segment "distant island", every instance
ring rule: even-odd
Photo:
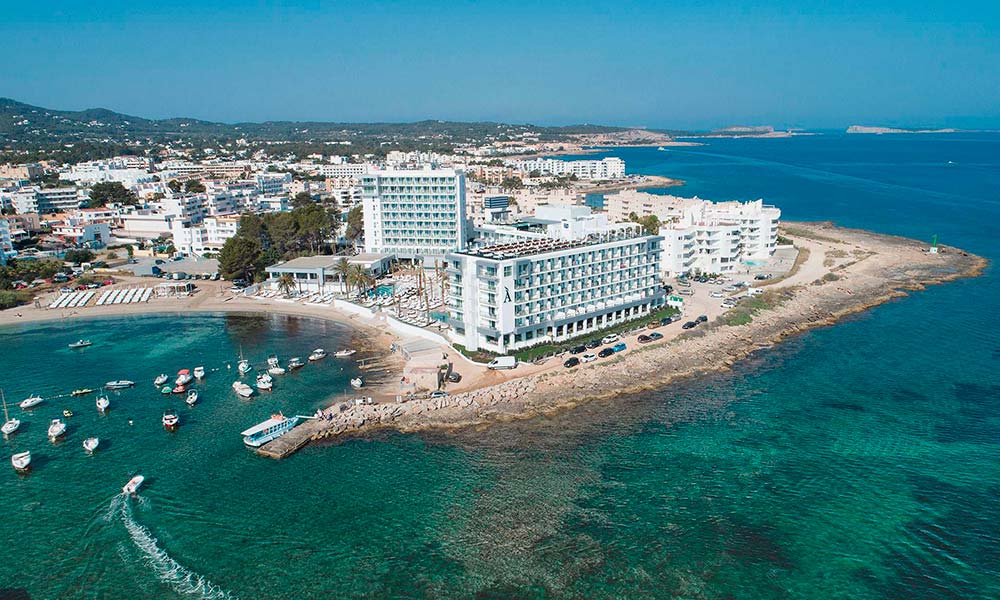
[[[784,138],[803,135],[816,135],[815,133],[807,132],[797,129],[776,130],[773,126],[747,126],[741,125],[717,129],[704,134],[685,136],[678,136],[678,137],[701,138]]]
[[[853,125],[847,128],[846,133],[851,134],[874,134],[878,135],[885,134],[911,134],[918,133],[922,134],[929,133],[955,133],[961,130],[951,128],[931,129],[920,129],[898,128],[874,126]]]

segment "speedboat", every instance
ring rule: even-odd
[[[335,352],[335,357],[341,358],[350,356],[356,353],[356,350],[352,349],[342,349]]]
[[[283,375],[287,372],[286,369],[280,366],[272,366],[267,369],[267,374],[274,375],[278,376]]]
[[[110,406],[110,402],[108,396],[99,396],[96,400],[96,406],[99,412],[106,412]]]
[[[253,395],[253,388],[246,384],[240,381],[235,381],[232,386],[233,390],[240,396],[244,398],[248,398]]]
[[[158,388],[167,382],[169,378],[165,373],[160,373],[162,374],[158,375],[154,381],[154,385]]]
[[[13,454],[11,457],[11,462],[14,469],[19,472],[26,472],[30,469],[31,459],[31,455],[30,451]]]
[[[273,380],[270,375],[264,373],[257,376],[256,381],[256,388],[263,390],[271,390],[273,386]]]
[[[205,376],[205,369],[203,366],[199,366],[194,368],[194,375],[196,379],[203,379]]]
[[[123,493],[128,495],[135,494],[141,486],[144,481],[144,476],[140,475],[137,475],[132,478],[129,481],[122,489]]]
[[[238,370],[241,374],[245,374],[252,370],[253,368],[249,361],[245,359],[241,359],[238,364]]]
[[[168,385],[164,385],[160,390],[161,394],[166,395],[168,395],[172,393],[173,389]]]
[[[279,360],[276,355],[271,355],[267,360],[268,367],[267,372],[271,375],[282,375],[286,373],[286,369],[280,366]]]
[[[177,385],[172,389],[172,393],[177,394],[182,394],[187,391],[187,389],[186,385]]]
[[[72,410],[68,409],[64,409],[63,411],[63,415],[65,418],[69,418],[73,416],[74,414]]]
[[[178,372],[178,376],[174,383],[178,386],[185,386],[193,380],[193,378],[188,369],[183,369]]]
[[[85,439],[82,445],[86,452],[90,453],[94,452],[97,448],[100,441],[98,437],[91,437],[86,439]]]
[[[317,348],[309,355],[308,360],[311,361],[318,361],[323,359],[327,356],[327,352],[321,348]]]
[[[110,390],[114,390],[130,388],[134,386],[135,382],[127,380],[119,380],[115,381],[110,381],[105,384],[105,388]]]
[[[24,400],[19,404],[20,408],[27,410],[35,407],[43,402],[43,398],[39,396],[33,396]]]
[[[289,371],[290,370],[295,370],[303,367],[305,363],[299,357],[295,357],[290,359],[287,367]]]
[[[69,348],[73,349],[86,347],[92,345],[90,340],[81,339],[76,342],[68,344]]]
[[[199,394],[197,390],[193,389],[189,391],[185,401],[188,406],[193,406],[198,402]]]
[[[20,426],[20,420],[16,419],[11,419],[9,416],[5,398],[1,389],[0,392],[0,399],[2,399],[2,403],[5,421],[0,430],[4,436],[14,433]]]
[[[71,396],[80,396],[89,394],[94,392],[94,390],[90,388],[82,388],[74,390],[72,393],[71,391]]]
[[[362,387],[363,386],[363,382],[361,378],[359,378],[361,377],[351,378],[350,383],[353,388],[358,389]]]
[[[162,419],[162,423],[165,429],[170,432],[173,432],[177,430],[179,423],[179,418],[177,414],[173,412],[168,412],[163,415]]]
[[[58,418],[52,420],[48,428],[47,433],[48,437],[53,441],[65,434],[66,426],[64,422]]]

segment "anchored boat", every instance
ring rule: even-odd
[[[81,339],[76,342],[68,344],[68,347],[72,349],[83,348],[92,345],[90,340]]]
[[[317,348],[309,355],[308,360],[312,362],[318,361],[323,359],[327,356],[327,352],[321,348]]]
[[[114,390],[130,388],[134,386],[135,382],[127,380],[119,380],[115,381],[110,381],[105,384],[105,388],[110,390]]]
[[[272,415],[269,419],[258,424],[242,432],[243,440],[246,445],[254,448],[259,447],[279,437],[294,428],[298,423],[300,419],[298,416],[286,417],[280,412]]]
[[[263,390],[271,390],[273,386],[273,380],[271,376],[266,373],[262,373],[257,376],[256,381],[256,388]]]
[[[47,431],[48,437],[53,441],[64,435],[66,430],[66,424],[61,420],[57,418],[52,420]]]
[[[252,396],[254,392],[252,388],[248,385],[240,381],[235,381],[232,385],[233,390],[240,396],[244,398],[248,398]]]
[[[163,385],[169,380],[168,376],[164,373],[162,373],[156,377],[153,384],[157,387],[161,387]]]
[[[352,378],[350,381],[351,386],[356,389],[360,389],[363,385],[363,380],[359,377],[355,377],[357,378]]]
[[[197,390],[193,389],[189,391],[185,401],[188,406],[193,406],[198,402],[199,394]]]
[[[185,386],[190,383],[193,379],[192,375],[188,369],[183,369],[178,372],[178,376],[175,381],[176,386]]]
[[[25,410],[33,408],[43,402],[43,398],[39,396],[32,396],[19,403],[20,408]]]
[[[86,452],[92,453],[96,450],[98,446],[100,441],[98,437],[91,437],[86,439],[85,439],[82,445]]]
[[[203,366],[199,366],[194,368],[194,375],[196,379],[203,379],[205,376],[205,369]]]
[[[342,349],[335,352],[335,357],[341,358],[350,356],[356,353],[356,350],[352,349]]]
[[[2,400],[5,421],[0,430],[4,436],[14,433],[20,426],[21,422],[17,419],[11,419],[9,416],[5,398],[1,389],[0,391],[0,400]]]
[[[26,451],[19,453],[13,454],[11,458],[11,462],[14,469],[19,472],[26,472],[30,469],[31,459],[31,455],[30,451]]]
[[[109,397],[105,396],[99,396],[96,400],[96,406],[99,412],[103,413],[107,411],[110,405]]]
[[[164,427],[167,431],[172,432],[176,431],[179,425],[179,418],[176,413],[171,411],[164,414],[162,418],[162,423]]]

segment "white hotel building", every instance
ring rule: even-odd
[[[14,250],[10,225],[7,219],[1,216],[0,217],[0,265],[6,264],[8,258],[13,257],[17,254]]]
[[[395,170],[373,171],[362,176],[362,198],[364,219],[365,249],[366,253],[393,254],[401,260],[422,260],[429,264],[435,258],[443,257],[448,252],[465,250],[470,232],[466,216],[465,176],[463,171],[452,169],[431,170]]]
[[[195,224],[187,223],[180,220],[174,220],[171,225],[174,246],[180,252],[196,255],[202,255],[208,252],[219,252],[227,240],[235,236],[239,227],[240,215],[214,216],[205,218],[202,222]]]
[[[606,224],[597,233],[590,222],[577,228],[586,237],[554,239],[551,224],[539,218],[538,231],[525,233],[521,240],[447,255],[446,265],[449,281],[448,308],[451,340],[470,350],[484,350],[501,354],[543,343],[570,339],[649,314],[665,303],[659,279],[662,237],[643,235],[636,224]],[[555,228],[574,229],[572,217]],[[510,239],[516,239],[515,227],[509,230]]]
[[[615,157],[608,157],[600,160],[563,160],[544,158],[538,158],[522,160],[508,160],[507,164],[524,173],[530,173],[536,170],[544,175],[574,175],[583,180],[608,180],[621,179],[625,177],[625,163],[622,159]]]

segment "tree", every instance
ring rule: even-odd
[[[347,238],[353,241],[358,239],[362,234],[364,230],[364,224],[363,209],[361,205],[359,205],[352,208],[347,215],[347,228],[345,234]]]
[[[322,207],[310,201],[310,203],[293,210],[297,226],[296,233],[298,241],[309,246],[311,252],[316,253],[318,245],[323,243],[335,233],[336,227],[336,222],[332,220],[329,212]]]
[[[90,201],[89,205],[92,207],[101,207],[105,206],[109,203],[120,203],[134,205],[138,204],[138,199],[135,193],[125,188],[123,184],[119,182],[100,182],[93,185],[90,190]]]
[[[629,215],[630,221],[640,224],[647,235],[658,235],[661,224],[660,219],[655,215],[649,215],[642,217],[638,217],[634,212]]]
[[[265,221],[258,215],[253,213],[244,213],[240,218],[237,234],[248,239],[257,240],[263,249],[269,248],[271,244]]]
[[[282,254],[298,249],[298,241],[297,237],[298,229],[298,223],[295,215],[289,212],[282,212],[274,214],[268,215],[265,221],[273,246]]]
[[[522,178],[515,176],[510,177],[506,177],[502,180],[500,184],[501,188],[508,190],[514,190],[524,188]]]
[[[91,262],[94,258],[94,253],[87,249],[72,249],[65,252],[64,259],[67,262],[72,262],[75,264],[79,264],[85,262]]]
[[[286,297],[290,295],[291,291],[295,289],[296,285],[294,277],[290,273],[285,273],[278,278],[277,283],[277,287]]]
[[[311,205],[315,205],[311,195],[307,192],[303,191],[295,195],[292,200],[291,203],[292,208],[295,209],[305,207]]]
[[[180,193],[182,190],[182,184],[177,180],[171,180],[167,183],[167,187],[173,192],[176,193]]]
[[[201,181],[191,179],[193,180],[187,180],[184,185],[184,191],[187,193],[201,193],[207,190]]]
[[[352,266],[346,257],[341,257],[334,267],[335,272],[339,275],[342,286],[342,290],[346,291],[346,286],[350,277],[352,276]]]
[[[252,280],[261,252],[260,244],[256,241],[248,239],[241,236],[235,236],[226,241],[221,250],[218,257],[220,272],[228,279],[241,278]]]

